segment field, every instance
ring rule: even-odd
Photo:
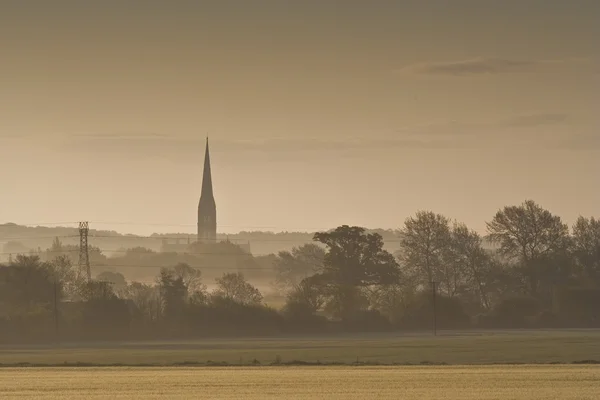
[[[352,335],[330,337],[296,338],[214,339],[187,341],[74,344],[61,344],[50,346],[0,346],[0,364],[7,366],[24,363],[35,365],[62,365],[69,364],[146,366],[151,365],[171,366],[185,363],[189,364],[224,363],[239,365],[260,364],[270,364],[277,360],[284,363],[293,361],[318,362],[325,364],[336,363],[400,364],[441,363],[456,365],[483,364],[504,364],[519,363],[524,364],[571,363],[586,360],[600,360],[600,330],[557,330],[553,331],[527,331],[442,333],[437,338],[430,335],[382,334]]]
[[[600,330],[551,330],[545,331],[444,332],[439,335],[377,334],[303,338],[208,339],[191,341],[66,344],[47,346],[0,346],[0,399],[18,398],[103,399],[161,398],[178,399],[200,398],[221,399],[298,399],[303,398],[352,399],[458,399],[462,400],[511,399],[597,399],[600,365],[581,365],[600,359]],[[307,363],[344,364],[299,366],[299,361]]]
[[[0,399],[37,399],[42,398],[59,399],[155,399],[159,398],[178,399],[298,399],[315,398],[338,399],[444,399],[477,400],[506,399],[524,400],[573,399],[597,399],[600,368],[592,366],[557,365],[535,366],[488,366],[466,367],[449,366],[411,367],[277,367],[165,367],[37,368],[7,368],[0,371]]]

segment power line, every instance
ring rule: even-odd
[[[261,266],[253,267],[246,267],[242,266],[238,267],[218,266],[201,266],[197,267],[190,267],[198,270],[236,270],[240,271],[253,270],[273,271],[276,270],[272,267],[265,267]],[[91,265],[91,268],[151,268],[173,268],[175,265],[167,265],[169,266],[162,265],[158,266],[152,265],[144,265],[122,264],[109,264],[107,265]]]
[[[187,236],[153,236],[131,235],[103,235],[89,234],[88,238],[115,239],[148,240],[170,240],[174,241],[179,240],[185,240],[189,237],[197,236],[194,234],[190,234]],[[296,239],[290,238],[280,238],[276,239],[260,238],[251,238],[245,237],[241,238],[237,238],[238,234],[230,234],[223,238],[222,242],[230,241],[233,245],[237,242],[250,242],[267,243],[290,242],[302,242],[301,238]],[[80,235],[56,235],[52,236],[42,236],[20,237],[6,237],[2,239],[11,241],[16,240],[23,240],[65,238],[78,238]],[[401,239],[384,239],[383,243],[401,243]],[[287,233],[274,233],[274,235],[284,235]],[[300,234],[313,235],[309,232]],[[227,240],[227,236],[231,236],[233,237]],[[313,242],[311,238],[309,242]]]
[[[90,269],[107,268],[172,268],[176,265],[171,263],[166,265],[135,264],[90,264]],[[257,270],[272,271],[276,268],[272,267],[258,266],[253,267],[249,266],[237,266],[233,267],[223,266],[200,266],[196,267],[190,266],[194,269],[205,270],[238,270],[242,271],[249,270]]]
[[[103,252],[110,253],[120,253],[124,254],[129,253],[133,255],[154,255],[152,256],[168,254],[187,255],[209,255],[230,256],[234,255],[243,256],[254,256],[254,257],[271,255],[270,253],[254,254],[241,252],[157,252],[153,251],[149,252],[138,252],[125,249],[118,249],[114,250],[108,249],[99,249]],[[79,253],[81,249],[77,248],[78,249],[62,250],[53,250],[31,251],[26,253],[12,252],[8,252],[0,253],[0,255],[20,254],[27,255],[55,254],[72,253]]]
[[[233,225],[219,224],[220,227],[228,228],[251,229],[277,229],[281,232],[300,233],[312,233],[316,231],[325,231],[336,228],[328,227],[292,227],[270,226],[246,225]],[[88,223],[96,225],[120,225],[143,226],[185,227],[196,227],[196,224],[173,223],[155,222],[150,222],[146,223],[142,222],[124,221],[98,221],[92,220]],[[27,223],[21,223],[15,225],[29,227],[62,227],[58,225],[78,224],[78,221],[68,221],[64,222],[49,222]],[[380,229],[386,231],[393,231],[393,229]],[[364,228],[368,231],[372,229]],[[63,228],[72,228],[66,226]]]
[[[133,236],[129,235],[127,236],[123,236],[99,235],[91,234],[90,237],[99,238],[116,238],[139,239],[171,240],[184,240],[187,238],[184,236]],[[298,242],[302,240],[288,238],[274,239],[258,238],[254,239],[245,237],[241,238],[234,237],[230,239],[224,239],[223,242],[232,241],[255,242],[274,242],[272,243],[281,242]],[[401,243],[401,239],[389,239],[387,240],[383,239],[384,243]],[[233,234],[231,235],[224,235],[227,236],[237,236],[237,234]],[[306,233],[306,235],[313,235],[310,233]],[[195,235],[189,234],[190,237]],[[283,235],[286,233],[278,233]]]
[[[67,238],[77,238],[79,237],[78,233],[77,235],[61,235],[43,236],[39,236],[17,237],[8,237],[0,238],[0,239],[4,240],[13,241],[22,240],[43,239]],[[74,228],[72,229],[76,229],[78,228]]]
[[[23,223],[15,224],[17,223],[14,224],[18,226],[31,227],[49,227],[61,225],[72,224],[78,224],[78,222],[76,221],[70,221],[68,222],[49,222],[29,223]],[[8,223],[4,224],[0,224],[0,226],[4,225],[8,225]]]

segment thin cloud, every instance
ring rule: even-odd
[[[379,150],[399,148],[447,148],[453,146],[450,140],[445,141],[435,140],[425,140],[397,137],[399,138],[381,139],[353,139],[355,138],[326,140],[316,139],[279,139],[275,138],[259,140],[231,141],[224,141],[220,144],[232,150],[269,152],[274,151],[284,152],[319,151]]]
[[[150,139],[165,138],[169,138],[169,136],[165,134],[160,133],[146,132],[124,132],[122,133],[77,133],[69,136],[76,138],[95,139],[102,140],[127,139]]]
[[[592,133],[576,135],[570,135],[562,140],[558,141],[554,146],[558,148],[579,151],[596,151],[600,149],[600,132],[598,133]]]
[[[475,122],[465,121],[451,121],[435,123],[411,127],[401,128],[396,132],[406,135],[414,135],[419,137],[438,136],[446,137],[449,136],[489,136],[500,131],[504,132],[509,129],[521,129],[532,128],[540,126],[558,125],[567,123],[572,119],[567,113],[532,113],[518,115],[494,121]]]
[[[220,139],[216,137],[211,140],[213,152],[282,159],[326,153],[334,153],[341,156],[351,156],[366,151],[392,151],[406,149],[473,149],[477,148],[511,146],[536,142],[549,131],[533,129],[539,126],[551,127],[571,122],[572,117],[566,113],[550,112],[521,114],[501,119],[489,121],[452,121],[404,128],[396,131],[394,136],[315,138],[272,137],[245,139]],[[199,154],[203,153],[205,136],[189,137],[173,136],[160,133],[115,133],[113,134],[92,134],[74,135],[64,143],[67,148],[92,149],[96,152],[131,154],[175,160],[182,162],[197,160]],[[556,140],[572,148],[584,148],[586,143],[596,146],[594,137],[588,138],[574,136],[567,141],[567,136],[555,137],[555,129],[551,129]],[[545,140],[544,147],[552,146],[549,140]]]
[[[398,136],[394,138],[352,138],[318,139],[303,138],[299,139],[291,138],[268,138],[245,140],[211,139],[212,151],[216,153],[243,154],[249,155],[253,154],[262,157],[280,158],[291,157],[295,154],[311,154],[326,153],[349,154],[361,151],[377,151],[407,148],[430,149],[444,149],[456,147],[456,142],[452,140],[420,138],[410,138]],[[140,156],[169,159],[174,159],[182,162],[197,159],[198,155],[203,153],[205,141],[203,137],[187,139],[163,136],[152,138],[142,136],[135,138],[124,135],[87,135],[77,137],[65,142],[63,148],[86,150],[93,149],[95,153],[128,154],[135,154]]]
[[[431,75],[454,76],[460,77],[469,76],[512,73],[527,72],[535,72],[544,67],[563,63],[565,61],[559,60],[516,60],[497,58],[476,57],[478,58],[455,61],[435,62],[416,64],[410,65],[400,69],[400,72],[423,75]]]
[[[499,124],[500,126],[515,127],[533,127],[545,125],[553,125],[567,123],[569,120],[569,115],[564,113],[538,113],[540,114],[521,115],[507,120]]]

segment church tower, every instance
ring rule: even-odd
[[[201,195],[198,208],[198,230],[197,237],[198,241],[212,243],[216,242],[216,206],[213,194],[210,160],[209,151],[208,139],[207,137],[206,144],[203,175]]]

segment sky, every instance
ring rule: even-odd
[[[263,1],[107,1],[103,2],[3,0],[0,9],[0,222],[34,224],[88,220],[91,227],[138,233],[194,231],[201,184],[205,137],[209,137],[219,232],[235,232],[242,230],[313,231],[345,224],[377,228],[398,228],[418,210],[431,210],[460,221],[481,232],[499,208],[533,199],[571,224],[579,215],[600,217],[600,2],[594,0],[416,1]]]

